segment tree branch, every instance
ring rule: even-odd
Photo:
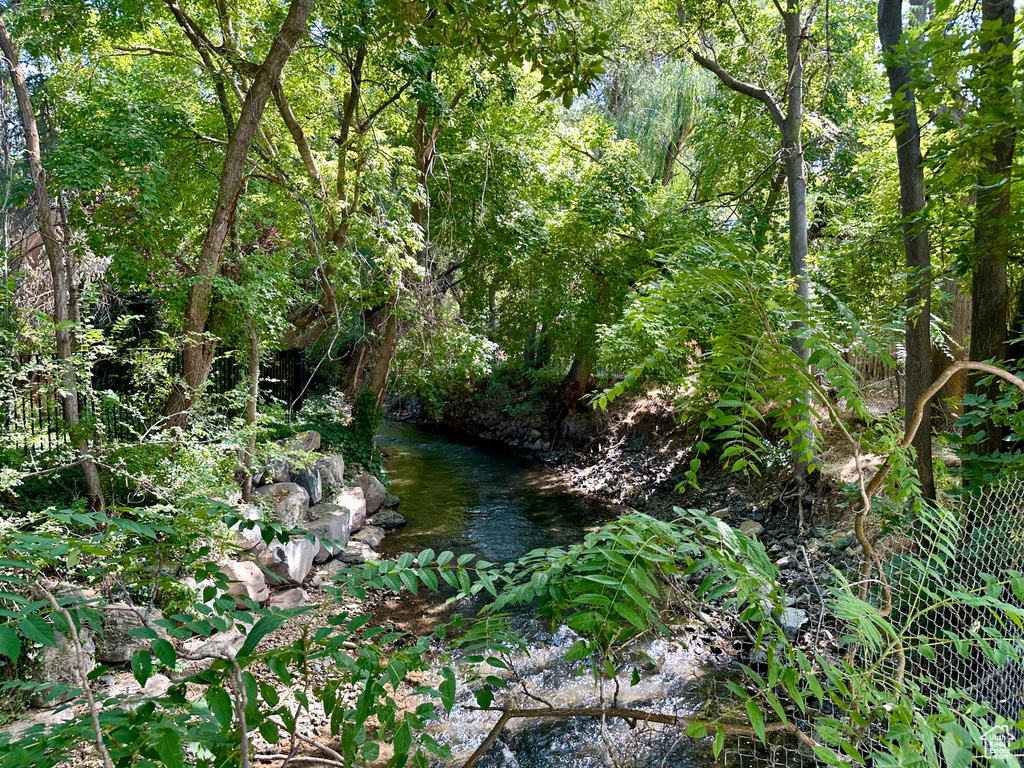
[[[732,90],[762,102],[766,107],[773,121],[781,130],[785,122],[785,118],[777,102],[767,90],[736,78],[729,73],[716,61],[703,55],[696,50],[691,50],[691,54],[696,63],[716,75],[721,82]]]

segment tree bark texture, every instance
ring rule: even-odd
[[[1002,361],[1006,354],[1008,302],[1007,263],[1011,247],[1009,224],[1011,173],[1016,133],[1014,120],[1008,119],[994,138],[989,153],[985,154],[976,197],[975,254],[972,287],[972,309],[970,357],[976,361]],[[982,64],[982,74],[987,86],[980,96],[979,110],[995,114],[1015,114],[1011,86],[1013,82],[1014,6],[1012,0],[982,0],[982,23],[1000,23],[1003,33],[994,40],[984,41],[981,52],[992,56]],[[999,451],[1002,431],[989,422],[978,429],[985,435],[975,449],[981,455]],[[998,395],[998,384],[983,385],[984,375],[972,374],[969,379],[969,391],[973,394],[985,394],[994,400]],[[991,54],[996,46],[1004,52]]]
[[[174,423],[183,424],[197,393],[205,384],[213,364],[217,341],[206,336],[213,282],[218,270],[244,181],[247,158],[267,102],[279,81],[285,65],[299,39],[304,32],[312,0],[292,0],[288,14],[263,63],[259,68],[246,95],[226,150],[221,176],[217,202],[198,259],[185,313],[183,364],[184,387],[171,397],[165,411]]]
[[[61,363],[61,399],[63,416],[83,474],[91,508],[99,512],[105,511],[105,501],[98,469],[91,456],[88,439],[80,432],[80,420],[77,376],[72,358],[74,342],[72,326],[78,319],[77,292],[72,284],[74,277],[74,259],[65,250],[62,238],[57,231],[51,199],[46,185],[46,172],[43,165],[38,129],[31,97],[20,62],[18,49],[8,31],[0,11],[0,49],[7,61],[20,115],[25,143],[25,153],[33,183],[37,206],[39,227],[52,278],[56,354]]]
[[[930,323],[931,309],[931,266],[928,228],[924,219],[925,199],[925,184],[915,97],[908,63],[898,58],[897,48],[903,35],[902,4],[900,0],[878,0],[878,29],[892,98],[893,118],[900,186],[900,211],[903,222],[905,261],[907,269],[907,292],[906,351],[905,422],[909,424],[913,405],[932,382]],[[928,499],[935,499],[935,492],[932,458],[931,402],[925,405],[924,428],[917,432],[912,445],[915,452],[915,465],[923,496]]]

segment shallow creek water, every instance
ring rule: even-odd
[[[377,438],[385,453],[393,492],[401,497],[400,511],[410,522],[383,540],[381,555],[390,557],[427,548],[475,553],[494,562],[509,562],[537,547],[565,545],[581,541],[587,529],[613,518],[618,509],[569,491],[554,471],[530,459],[406,423],[384,423]],[[713,766],[709,745],[679,740],[679,731],[634,728],[618,721],[608,721],[604,735],[597,719],[578,718],[567,720],[512,720],[480,764],[480,768],[595,768],[613,765],[606,744],[610,743],[620,766]],[[694,713],[719,685],[722,675],[701,666],[701,644],[657,640],[643,648],[650,658],[640,684],[631,687],[628,675],[619,680],[618,705],[681,714]],[[552,635],[525,615],[520,621],[530,641],[527,652],[516,659],[516,668],[532,693],[558,707],[596,707],[599,698],[591,675],[563,657],[576,638],[566,627]],[[468,696],[434,729],[433,736],[453,749],[453,766],[461,765],[483,740],[498,716],[469,708],[476,703]],[[444,611],[437,600],[401,600],[386,607],[390,616],[414,630],[426,630]],[[509,701],[515,706],[544,706],[517,693]]]

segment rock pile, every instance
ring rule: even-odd
[[[228,583],[227,593],[242,610],[255,604],[285,610],[304,605],[309,597],[302,584],[317,586],[351,565],[378,560],[376,548],[389,530],[405,524],[405,519],[395,509],[399,502],[376,477],[364,471],[346,478],[343,455],[325,455],[298,468],[285,459],[273,459],[254,475],[254,503],[237,505],[238,516],[243,519],[232,530],[236,552],[219,566]],[[106,603],[95,590],[54,583],[56,593],[96,607],[103,612],[96,632],[83,625],[80,639],[87,669],[91,671],[97,664],[126,665],[135,651],[148,648],[151,642],[131,632],[145,625],[167,640],[168,632],[152,622],[164,618],[158,609],[134,607],[126,596]],[[42,648],[35,663],[34,680],[50,685],[38,692],[31,703],[37,707],[50,707],[64,703],[79,683],[73,649],[61,633],[57,633],[57,646]],[[286,451],[306,454],[320,449],[320,435],[311,430],[288,440]],[[292,532],[290,536],[265,542],[257,522],[274,523]],[[193,642],[242,644],[244,636],[195,638]],[[216,586],[212,580],[197,582],[184,575],[181,582],[202,594],[206,588]],[[161,695],[135,685],[139,696]],[[58,720],[36,718],[49,725]],[[203,649],[185,648],[195,654]]]
[[[287,460],[275,459],[254,475],[254,491],[262,507],[247,505],[239,508],[240,516],[248,520],[274,522],[297,532],[286,541],[264,542],[256,526],[243,527],[244,522],[235,526],[239,557],[224,564],[221,570],[231,582],[230,592],[243,606],[246,599],[262,604],[295,606],[305,594],[300,588],[317,566],[328,566],[333,559],[350,564],[377,560],[376,548],[384,537],[385,530],[403,525],[406,520],[393,509],[399,498],[389,495],[380,479],[364,471],[346,481],[344,456],[335,454],[324,456],[305,467],[295,467]],[[286,451],[308,453],[320,449],[320,435],[313,430],[289,439],[284,445]],[[278,587],[287,591],[272,595],[271,590]],[[367,526],[368,516],[374,516],[375,525]]]

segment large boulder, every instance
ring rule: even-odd
[[[266,498],[270,504],[278,521],[290,528],[296,527],[310,505],[310,497],[305,488],[294,483],[274,483],[256,489],[256,493]]]
[[[302,487],[307,491],[311,504],[319,504],[323,497],[323,488],[321,476],[319,471],[314,465],[313,467],[296,470],[292,473],[293,482]]]
[[[350,538],[350,519],[348,513],[338,506],[330,504],[322,504],[312,509],[327,508],[322,514],[307,523],[307,530],[316,533],[320,541],[320,545],[317,553],[314,557],[314,562],[318,564],[343,551]]]
[[[318,459],[313,465],[315,469],[319,471],[324,488],[343,484],[344,480],[344,473],[345,465],[343,456],[339,454],[334,454]]]
[[[313,560],[320,548],[320,541],[312,541],[307,538],[295,536],[285,542],[274,540],[269,546],[269,550],[274,559],[274,563],[268,568],[271,572],[269,579],[271,584],[275,586],[285,584],[300,585],[305,579],[313,565]]]
[[[375,514],[367,520],[369,524],[387,529],[397,528],[406,525],[408,521],[403,515],[393,510],[383,509]]]
[[[32,706],[38,708],[53,706],[69,700],[71,690],[80,689],[82,684],[75,650],[69,638],[59,631],[56,634],[56,646],[43,646],[37,657],[32,676],[36,682],[49,684],[47,688],[37,691],[30,700]],[[83,662],[87,672],[91,672],[96,666],[95,654],[96,650],[93,632],[83,626],[79,631],[79,637],[83,658]],[[52,697],[47,696],[57,685],[65,685],[69,689]]]
[[[97,660],[105,664],[121,664],[129,661],[136,650],[147,649],[150,645],[150,640],[134,637],[129,634],[133,630],[147,625],[163,638],[167,640],[167,631],[153,622],[163,619],[161,612],[155,609],[149,611],[145,623],[142,618],[147,614],[141,609],[137,609],[125,603],[112,603],[105,606],[100,635],[95,642],[96,650],[95,655]]]
[[[367,472],[362,472],[355,479],[356,485],[362,488],[366,504],[366,511],[369,516],[375,513],[383,504],[387,496],[387,491],[384,485],[373,475]]]
[[[264,574],[256,563],[248,561],[229,561],[221,566],[220,570],[229,580],[228,595],[235,597],[237,602],[242,605],[242,598],[246,597],[258,603],[264,603],[268,598],[269,592]]]
[[[284,439],[278,442],[287,450],[294,452],[314,452],[320,449],[321,441],[321,436],[316,430],[309,430]]]
[[[349,518],[349,532],[353,533],[361,528],[366,520],[367,508],[362,487],[356,486],[335,493],[332,500],[335,505],[345,511]]]

